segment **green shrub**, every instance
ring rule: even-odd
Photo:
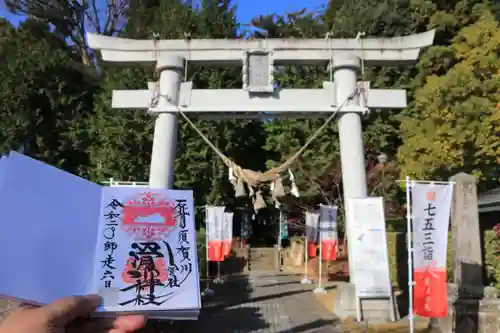
[[[500,239],[495,231],[490,231],[485,234],[484,241],[484,246],[487,250],[485,252],[486,272],[489,284],[494,286],[500,289],[500,263],[498,259],[498,254],[500,247]]]
[[[196,235],[198,263],[199,276],[201,277],[205,276],[206,266],[206,230],[202,228],[203,229],[198,230]]]

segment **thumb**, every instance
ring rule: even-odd
[[[89,295],[87,296],[73,296],[60,299],[53,302],[43,307],[38,309],[44,317],[48,319],[52,323],[60,325],[66,325],[77,317],[87,315],[95,310],[99,305],[102,299],[97,295]]]

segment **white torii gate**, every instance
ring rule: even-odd
[[[395,38],[337,39],[273,39],[251,40],[202,39],[184,40],[138,40],[87,34],[89,48],[100,50],[105,62],[128,66],[155,65],[160,74],[158,99],[156,105],[151,105],[151,87],[147,90],[113,90],[112,107],[123,109],[144,109],[157,114],[155,126],[149,183],[151,187],[171,188],[173,181],[173,165],[175,156],[179,109],[188,115],[224,117],[228,115],[246,118],[292,116],[305,117],[330,115],[342,105],[338,121],[344,198],[366,197],[367,191],[363,136],[360,116],[371,108],[390,109],[401,109],[407,106],[405,90],[369,89],[369,82],[357,82],[357,75],[363,63],[367,65],[381,65],[410,64],[416,61],[422,48],[433,45],[435,30],[424,33]],[[290,64],[328,64],[333,72],[333,82],[324,82],[322,89],[275,89],[273,85],[273,73],[276,66]],[[192,89],[192,82],[182,82],[184,69],[187,62],[212,66],[242,66],[243,89]],[[362,96],[348,100],[360,86],[364,88]]]

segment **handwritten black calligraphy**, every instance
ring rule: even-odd
[[[115,279],[114,271],[116,270],[115,262],[116,260],[114,255],[119,245],[115,242],[116,230],[118,226],[118,220],[120,216],[118,209],[123,208],[123,204],[114,198],[112,200],[105,208],[106,212],[103,216],[105,221],[105,227],[103,230],[102,235],[104,239],[104,249],[105,257],[101,261],[101,265],[104,271],[100,281],[104,281],[104,288],[112,288],[112,283]]]

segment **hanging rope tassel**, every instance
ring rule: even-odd
[[[245,185],[242,179],[238,179],[234,188],[235,190],[235,197],[237,198],[241,198],[246,196]]]
[[[260,190],[258,190],[255,195],[253,204],[255,212],[257,212],[261,209],[266,208],[267,205],[266,204],[263,198],[262,194]]]
[[[277,199],[278,199],[285,196],[286,194],[284,190],[282,179],[283,178],[279,177],[273,183],[272,196],[273,200],[277,201]]]

